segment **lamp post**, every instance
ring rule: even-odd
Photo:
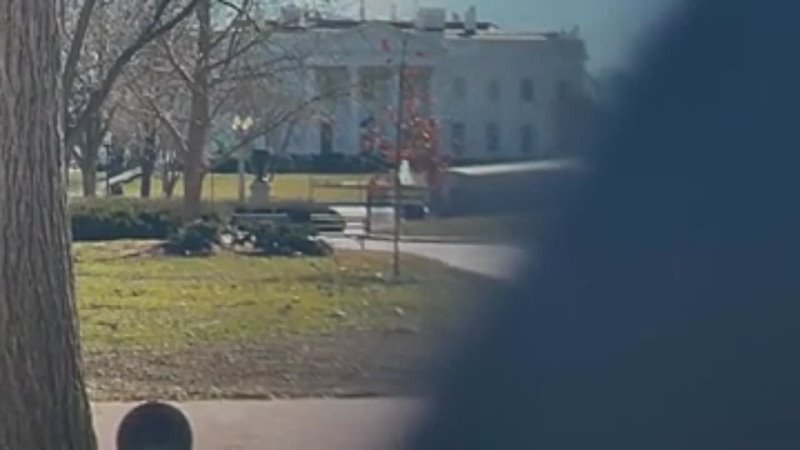
[[[404,136],[403,136],[405,116],[405,103],[406,87],[405,75],[407,63],[406,57],[408,41],[405,35],[402,41],[401,56],[398,81],[398,104],[394,154],[395,166],[393,169],[393,189],[394,193],[393,198],[394,219],[393,242],[393,274],[397,279],[400,275],[400,237],[402,206],[401,202],[402,190],[400,175],[401,157],[402,157],[401,148],[404,144]]]
[[[243,118],[238,115],[236,115],[233,120],[232,127],[240,141],[240,148],[238,151],[238,174],[239,178],[238,183],[238,199],[240,203],[246,203],[246,159],[247,147],[244,143],[248,131],[254,124],[253,120],[250,116],[246,116]]]

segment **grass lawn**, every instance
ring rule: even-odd
[[[290,200],[307,200],[312,198],[318,202],[363,202],[363,192],[356,190],[345,190],[326,188],[311,189],[312,179],[319,181],[357,181],[366,180],[368,175],[354,174],[350,175],[279,174],[275,179],[272,195],[276,198]],[[238,199],[238,174],[210,174],[205,177],[203,196],[205,200],[216,200],[221,201]],[[140,180],[135,180],[123,186],[125,195],[129,197],[138,197],[140,188]],[[70,177],[70,193],[80,196],[80,172],[72,171]],[[153,178],[152,197],[157,198],[162,196],[162,187],[160,178]],[[183,187],[180,181],[175,189],[176,196],[182,195]],[[252,179],[252,174],[246,177],[247,190]]]
[[[403,260],[408,279],[398,283],[388,281],[389,256],[367,252],[341,252],[329,259],[275,259],[225,253],[209,258],[184,258],[155,255],[143,251],[153,244],[119,242],[75,245],[79,315],[91,389],[94,399],[130,400],[155,396],[170,398],[251,397],[329,395],[358,392],[394,392],[410,369],[429,354],[432,347],[462,323],[475,304],[474,293],[493,288],[491,282],[422,258],[407,257]]]

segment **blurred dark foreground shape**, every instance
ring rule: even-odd
[[[117,450],[191,450],[193,438],[190,423],[184,414],[176,408],[166,404],[155,402],[150,402],[138,406],[128,413],[123,419],[120,425],[117,436]]]
[[[467,450],[564,449],[663,450],[800,449],[800,123],[800,3],[796,0],[692,0],[654,33],[655,46],[643,59],[604,141],[597,144],[583,189],[538,246],[535,270],[506,292],[506,300],[488,299],[498,306],[496,316],[483,318],[485,329],[464,345],[464,352],[448,369],[429,417],[414,447],[418,450]]]

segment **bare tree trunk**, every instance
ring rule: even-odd
[[[205,173],[205,166],[204,162],[206,145],[210,126],[210,96],[209,63],[212,44],[211,11],[211,0],[200,0],[196,10],[198,22],[198,37],[197,43],[199,56],[193,75],[194,89],[192,90],[187,144],[188,150],[183,166],[184,170],[184,212],[186,217],[190,219],[199,216],[202,197],[202,186]]]
[[[202,189],[205,172],[204,160],[206,143],[208,134],[208,97],[200,93],[193,93],[192,98],[192,120],[189,126],[188,139],[188,151],[183,165],[184,191],[184,212],[187,219],[196,218],[199,214],[202,197]]]
[[[91,450],[97,448],[83,379],[74,300],[74,286],[66,218],[66,204],[63,149],[58,130],[61,108],[59,90],[60,69],[59,64],[60,38],[57,23],[57,3],[50,0],[0,0],[0,150],[0,300],[0,449]]]
[[[163,183],[163,193],[167,199],[173,199],[174,195],[175,188],[179,180],[179,176],[177,174],[169,173],[165,177]]]
[[[142,165],[142,172],[140,190],[140,197],[146,199],[151,197],[152,187],[152,179],[153,173],[152,169],[145,171],[145,167]]]
[[[144,146],[141,152],[140,159],[141,177],[140,194],[141,198],[150,198],[152,189],[152,179],[158,155],[157,129],[155,124],[147,123],[145,127]]]
[[[179,176],[180,171],[177,166],[174,156],[174,150],[170,149],[168,142],[162,142],[161,150],[162,160],[162,168],[161,172],[162,180],[162,192],[167,199],[173,198],[175,189]]]
[[[88,198],[92,198],[96,197],[97,189],[97,173],[96,166],[97,162],[96,158],[83,159],[80,166],[82,175],[82,189],[83,197]]]
[[[87,198],[92,198],[96,197],[97,185],[97,167],[99,156],[99,151],[102,144],[105,133],[103,121],[99,115],[95,115],[92,119],[87,127],[82,132],[83,135],[81,149],[81,155],[79,163],[82,177],[82,195]]]

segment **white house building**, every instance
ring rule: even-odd
[[[332,153],[355,154],[361,150],[364,126],[378,126],[388,138],[394,135],[396,115],[400,101],[398,75],[403,64],[414,77],[406,83],[406,93],[416,97],[419,109],[438,120],[441,147],[455,158],[465,160],[498,160],[533,159],[558,156],[554,106],[573,90],[582,90],[585,84],[587,55],[584,43],[575,31],[512,33],[503,31],[490,22],[479,21],[473,7],[462,18],[455,15],[448,19],[445,9],[428,8],[419,10],[416,20],[310,20],[288,11],[272,39],[273,46],[302,55],[301,69],[286,77],[292,88],[305,102],[317,104],[314,111],[282,129],[286,152],[294,154]]]

